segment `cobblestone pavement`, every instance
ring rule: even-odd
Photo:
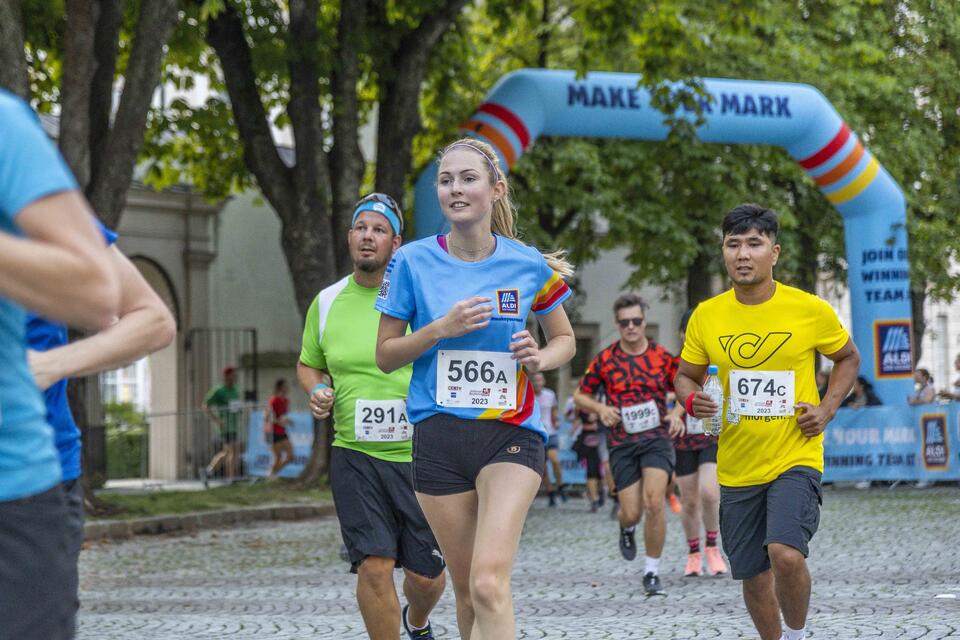
[[[317,521],[262,524],[187,537],[142,537],[124,543],[96,544],[82,553],[80,639],[165,640],[184,638],[258,638],[273,639],[366,638],[354,598],[355,579],[338,558],[339,532],[335,519]],[[960,488],[948,487],[924,490],[827,490],[821,528],[812,545],[811,568],[814,584],[809,628],[812,639],[887,638],[935,640],[960,637]],[[589,514],[582,499],[551,510],[538,498],[528,519],[513,580],[514,598],[521,638],[574,639],[695,638],[755,638],[737,583],[728,578],[682,578],[685,544],[678,516],[669,514],[667,546],[661,570],[669,596],[646,600],[641,589],[642,557],[627,563],[619,557],[616,525],[606,513]],[[452,593],[449,586],[432,618],[438,638],[457,638]]]

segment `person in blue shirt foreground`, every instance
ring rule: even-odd
[[[54,640],[73,637],[75,622],[75,601],[70,591],[69,521],[61,484],[61,470],[52,428],[46,422],[42,398],[28,366],[25,335],[25,307],[72,326],[97,331],[107,328],[116,316],[120,294],[119,283],[89,209],[67,167],[26,102],[0,90],[0,363],[0,495],[0,617],[4,638]]]

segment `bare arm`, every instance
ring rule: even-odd
[[[678,406],[684,407],[686,400],[692,392],[696,394],[693,401],[694,417],[701,418],[706,418],[714,415],[719,409],[709,396],[702,391],[702,386],[700,382],[704,380],[707,370],[707,365],[700,365],[687,362],[681,358],[679,362],[678,372],[674,380],[674,385]]]
[[[327,418],[332,411],[335,398],[335,391],[331,388],[332,380],[328,372],[311,367],[298,360],[297,369],[297,376],[302,388],[309,396],[309,404],[312,416],[321,420]],[[319,383],[328,387],[313,391]]]
[[[204,406],[204,411],[207,416],[212,422],[216,424],[220,427],[224,426],[222,419],[214,412],[212,407],[206,404]]]
[[[150,287],[133,264],[114,246],[108,252],[109,261],[120,282],[121,295],[118,321],[94,335],[48,351],[30,353],[30,363],[39,387],[45,389],[60,379],[87,375],[124,366],[170,344],[176,335],[176,326],[172,316],[164,303]]]
[[[819,405],[813,405],[806,403],[797,403],[798,408],[802,410],[802,414],[798,416],[798,424],[803,434],[808,437],[814,437],[823,432],[829,422],[834,416],[837,410],[852,388],[858,374],[860,365],[860,353],[852,340],[848,339],[847,343],[838,351],[833,354],[824,354],[834,362],[826,392]]]
[[[29,204],[17,214],[15,222],[24,231],[26,238],[0,232],[0,296],[8,298],[44,316],[84,329],[101,330],[113,322],[117,312],[119,296],[119,285],[103,246],[103,239],[93,222],[88,206],[77,191],[67,191],[44,197]]]
[[[552,311],[537,317],[547,339],[547,343],[541,350],[527,329],[512,335],[513,341],[510,346],[514,359],[519,361],[531,373],[555,369],[569,361],[575,354],[575,336],[563,306],[558,306]]]
[[[381,314],[376,351],[376,364],[383,372],[389,373],[414,361],[442,339],[456,337],[488,326],[492,312],[488,297],[474,296],[473,298],[457,301],[446,315],[410,334],[406,334],[408,322],[385,314]]]

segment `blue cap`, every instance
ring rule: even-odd
[[[709,365],[708,368],[708,375],[717,375],[719,372],[719,367],[716,365]]]
[[[364,199],[358,205],[353,214],[351,225],[355,224],[360,213],[367,211],[372,211],[380,214],[385,217],[390,224],[395,234],[400,235],[402,231],[402,226],[399,213],[387,204],[381,201],[372,199]]]

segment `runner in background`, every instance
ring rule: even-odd
[[[101,331],[113,324],[119,309],[120,285],[94,217],[65,164],[27,103],[0,89],[0,364],[0,566],[0,636],[19,639],[63,640],[74,637],[76,609],[75,561],[72,551],[71,517],[61,485],[62,473],[53,430],[46,420],[43,400],[27,361],[26,307],[47,318],[86,330]]]
[[[644,527],[645,552],[643,586],[646,595],[665,595],[659,572],[659,563],[666,534],[665,493],[676,462],[671,437],[683,430],[682,407],[678,405],[667,412],[667,396],[672,390],[677,360],[667,350],[649,340],[645,335],[647,305],[639,295],[628,293],[617,298],[613,306],[614,318],[620,337],[591,361],[574,396],[579,409],[596,412],[607,427],[613,473],[619,496],[620,552],[627,561],[636,558],[635,529],[643,513],[647,515]],[[603,403],[593,397],[601,394],[606,399]]]
[[[545,379],[542,373],[538,372],[531,376],[531,380],[537,402],[541,411],[541,423],[548,436],[547,442],[545,447],[547,460],[553,468],[555,483],[551,482],[549,474],[546,467],[542,476],[544,485],[548,494],[548,504],[552,507],[556,507],[556,498],[558,494],[562,501],[566,502],[567,498],[563,482],[562,468],[559,457],[559,431],[558,404],[555,392],[545,386]]]
[[[222,383],[213,387],[208,393],[203,402],[204,411],[210,421],[216,425],[221,448],[201,471],[201,479],[206,487],[209,479],[213,477],[221,466],[225,469],[225,476],[228,482],[233,480],[238,472],[238,463],[242,452],[239,431],[242,404],[239,391],[236,386],[237,371],[234,366],[228,365],[222,369]]]
[[[266,412],[264,417],[265,435],[269,440],[274,457],[274,461],[268,476],[268,480],[275,479],[283,468],[292,462],[294,458],[294,450],[288,434],[287,428],[292,426],[292,421],[287,414],[289,410],[289,386],[285,378],[280,378],[275,382],[273,394],[269,400]]]
[[[492,147],[478,140],[463,139],[448,146],[440,155],[437,191],[442,211],[451,228],[449,234],[428,237],[400,248],[388,269],[376,308],[382,312],[376,363],[387,372],[414,362],[408,405],[414,429],[414,482],[419,500],[444,553],[454,585],[459,631],[464,640],[516,638],[516,629],[510,583],[514,559],[528,510],[539,488],[543,471],[545,433],[529,375],[561,366],[574,356],[576,339],[561,303],[571,294],[562,278],[573,270],[560,254],[545,255],[515,239],[515,210],[509,198],[509,186]],[[529,313],[535,313],[548,343],[541,349],[525,326]]]
[[[698,419],[685,416],[685,433],[674,438],[677,461],[676,466],[676,482],[680,489],[683,506],[681,518],[688,546],[688,554],[684,575],[688,577],[702,576],[704,560],[711,575],[722,575],[728,570],[717,543],[719,528],[719,487],[716,469],[717,437],[704,435],[702,425]],[[693,310],[687,310],[682,317],[679,330],[681,345],[685,342],[687,325]],[[705,548],[702,553],[700,532],[701,520],[703,525]]]
[[[428,640],[434,638],[428,616],[445,589],[444,560],[412,489],[411,428],[406,403],[411,367],[400,367],[386,374],[376,366],[375,357],[379,314],[373,306],[385,284],[383,271],[402,241],[403,217],[399,205],[388,195],[373,192],[356,203],[347,241],[354,268],[352,274],[321,291],[307,310],[297,378],[308,395],[313,417],[324,420],[333,412],[334,438],[331,455],[330,482],[343,540],[353,572],[358,574],[356,596],[369,638],[373,640],[396,640],[399,624],[410,639]],[[408,604],[401,609],[394,582],[394,568],[404,568],[403,592]]]
[[[690,318],[675,384],[678,398],[684,398],[687,413],[704,420],[719,414],[723,424],[718,447],[718,478],[721,488],[720,519],[722,541],[734,579],[743,581],[744,601],[762,640],[803,640],[812,584],[806,561],[810,540],[818,528],[822,498],[820,482],[824,466],[823,432],[856,379],[860,361],[859,352],[831,306],[818,297],[774,280],[773,269],[780,255],[778,216],[770,209],[749,203],[732,209],[722,221],[722,256],[733,288],[698,305]],[[827,392],[821,401],[818,396],[814,372],[817,351],[834,361]],[[718,406],[701,387],[710,364],[719,367],[719,380],[724,388],[725,407]]]

